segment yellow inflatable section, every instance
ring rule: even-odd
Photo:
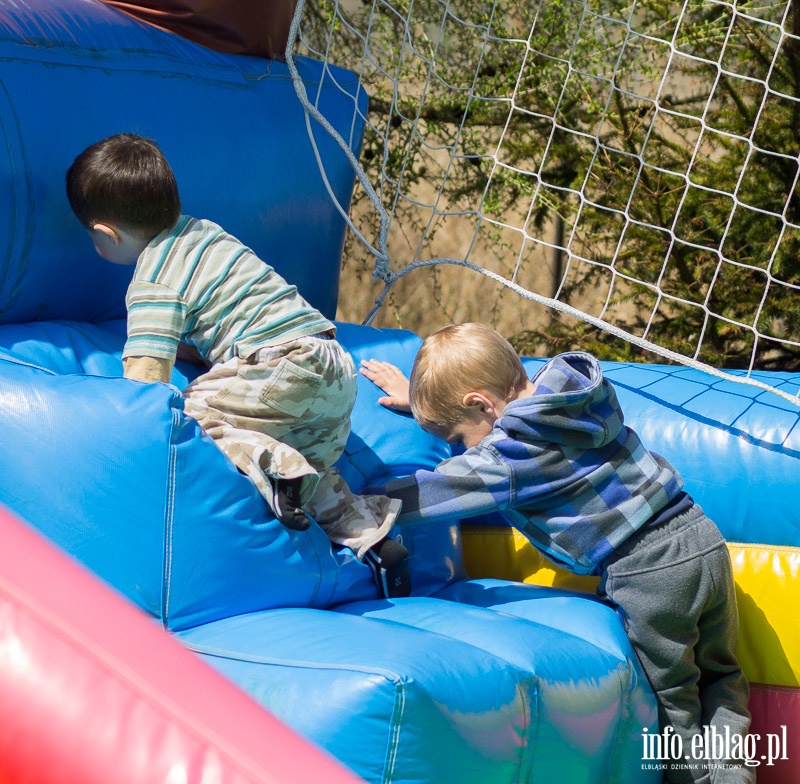
[[[789,600],[800,583],[800,548],[750,544],[728,543],[737,585],[737,597],[740,619],[740,637],[737,652],[743,669],[751,683],[785,687],[800,686],[800,627],[797,603]],[[577,576],[551,563],[532,546],[524,536],[512,529],[493,526],[463,526],[463,546],[466,569],[471,577],[492,577],[594,593],[598,578]]]

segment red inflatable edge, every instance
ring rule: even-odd
[[[758,784],[798,784],[800,780],[800,687],[786,687],[757,684],[752,684],[749,705],[752,717],[750,734],[757,737],[757,756],[759,763],[757,770]]]
[[[350,784],[361,780],[322,750],[301,738],[188,650],[144,614],[28,526],[0,508],[0,744],[0,779],[4,784],[76,781],[86,784],[212,781],[228,784],[306,784],[310,781]]]

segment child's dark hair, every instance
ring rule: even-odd
[[[180,197],[173,172],[163,153],[154,141],[134,134],[123,133],[112,136],[95,143],[78,155],[66,174],[67,195],[73,211],[84,226],[90,228],[97,223],[109,222],[148,240],[176,223],[181,213]]]

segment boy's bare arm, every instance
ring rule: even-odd
[[[410,413],[409,388],[409,381],[399,368],[390,363],[371,359],[361,361],[360,372],[386,393],[384,397],[379,398],[379,403],[385,407]]]
[[[124,377],[130,379],[148,383],[161,382],[170,383],[175,360],[145,356],[132,356],[124,359]],[[210,363],[205,359],[195,347],[181,341],[178,345],[176,359],[203,366],[209,367]]]
[[[170,383],[173,364],[171,360],[142,356],[132,356],[124,359],[124,374],[125,378],[147,383],[161,382]]]

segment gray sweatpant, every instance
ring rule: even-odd
[[[324,528],[333,542],[352,548],[360,559],[369,548],[387,535],[399,513],[401,502],[381,496],[354,495],[334,465],[343,450],[350,431],[350,416],[356,396],[356,375],[353,361],[336,340],[313,337],[301,338],[282,345],[265,348],[246,358],[236,358],[213,366],[184,389],[184,408],[242,472],[250,477],[273,509],[276,478],[301,478],[301,506]]]
[[[715,759],[710,748],[701,754],[711,760],[694,759],[692,745],[695,735],[712,732],[746,737],[750,721],[748,706],[749,687],[734,654],[739,630],[731,561],[724,541],[716,526],[697,505],[669,521],[637,532],[606,560],[598,591],[618,607],[633,646],[657,698],[660,730],[670,725],[682,740],[682,759],[668,759],[664,782],[712,782],[716,784],[750,784],[756,781],[754,768],[725,766],[738,760]]]

